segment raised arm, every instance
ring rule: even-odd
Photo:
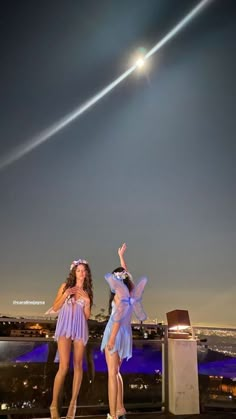
[[[125,269],[126,271],[128,270],[127,265],[124,258],[124,254],[127,248],[126,243],[123,243],[121,247],[118,248],[118,253],[120,261],[120,263],[121,267]]]

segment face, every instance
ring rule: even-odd
[[[78,285],[82,287],[85,279],[86,277],[86,269],[84,265],[83,264],[79,264],[76,268],[75,273],[76,277],[76,281],[77,285]]]

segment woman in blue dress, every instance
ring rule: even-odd
[[[110,413],[107,414],[107,419],[125,418],[126,411],[124,407],[123,396],[123,381],[120,372],[120,367],[124,358],[128,359],[132,357],[132,336],[131,319],[133,310],[138,319],[142,321],[146,319],[146,315],[143,310],[141,302],[142,293],[147,281],[147,278],[142,278],[136,286],[134,285],[131,274],[127,271],[127,266],[124,258],[124,254],[126,250],[126,244],[123,244],[118,250],[121,266],[115,269],[111,274],[107,274],[105,278],[109,285],[111,291],[109,309],[110,317],[105,329],[101,346],[101,350],[105,352],[106,361],[108,369],[108,396]]]
[[[50,408],[51,419],[60,419],[58,408],[58,399],[68,370],[72,343],[73,341],[74,352],[73,361],[74,373],[71,399],[66,419],[74,419],[76,410],[77,399],[81,385],[83,373],[82,364],[84,351],[88,338],[88,327],[87,322],[93,302],[92,277],[90,268],[86,260],[80,259],[72,262],[69,275],[66,282],[62,283],[59,289],[52,308],[46,313],[55,312],[59,312],[55,333],[55,337],[58,343],[59,363],[59,368],[54,381],[53,392],[53,396]]]

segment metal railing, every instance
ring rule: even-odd
[[[48,407],[51,401],[54,377],[58,368],[57,345],[52,336],[54,331],[49,329],[47,335],[38,336],[37,329],[27,329],[32,331],[32,337],[28,331],[26,336],[0,336],[0,415],[12,415],[21,413],[48,414]],[[152,411],[153,410],[161,410],[164,404],[162,390],[162,339],[149,339],[148,332],[143,333],[134,324],[134,334],[133,357],[129,362],[123,361],[122,370],[124,381],[124,390],[127,409]],[[78,410],[81,414],[96,413],[107,411],[108,407],[107,390],[107,371],[104,354],[100,350],[100,343],[104,325],[100,324],[96,327],[93,322],[90,328],[91,336],[86,347],[83,365],[84,373],[78,403]],[[61,400],[62,412],[66,410],[69,404],[71,393],[73,374],[73,363],[71,355],[69,372],[66,379]],[[11,333],[19,327],[20,322],[24,328],[26,322],[29,324],[36,319],[3,319],[7,330]],[[47,321],[43,323],[44,330],[49,325]],[[51,327],[55,326],[55,320],[50,321]],[[146,335],[146,339],[142,338],[142,334]]]
[[[55,320],[47,320],[43,323],[38,320],[38,324],[42,323],[45,331],[44,335],[37,336],[36,329],[32,329],[34,336],[0,336],[0,416],[6,415],[10,418],[20,414],[43,414],[48,415],[52,394],[53,381],[58,367],[57,356],[57,345],[52,336]],[[156,326],[156,334],[154,325],[142,325],[139,329],[137,325],[133,325],[134,333],[133,357],[128,362],[124,361],[122,367],[124,382],[125,405],[129,411],[155,411],[168,410],[168,339],[166,326]],[[86,348],[83,367],[84,375],[78,402],[78,412],[85,415],[90,414],[104,413],[108,409],[107,390],[107,370],[104,355],[100,351],[100,342],[104,324],[92,324],[90,328],[91,335]],[[200,400],[201,410],[218,409],[225,409],[236,410],[236,383],[217,375],[213,376],[199,375]],[[65,382],[61,403],[63,413],[65,412],[70,400],[73,375],[73,365],[71,359],[69,372]],[[35,319],[8,319],[0,319],[0,333],[3,333],[3,323],[5,323],[5,334],[10,334],[13,329],[21,323],[24,328],[26,323],[34,323]]]

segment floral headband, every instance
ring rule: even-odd
[[[123,272],[114,272],[113,274],[115,278],[116,279],[120,281],[123,281],[127,276],[130,277],[130,276],[129,272],[125,271],[121,271]]]
[[[71,265],[70,267],[70,271],[76,266],[78,266],[80,264],[84,264],[88,265],[88,262],[86,260],[82,259],[77,259],[79,260],[74,260]]]

